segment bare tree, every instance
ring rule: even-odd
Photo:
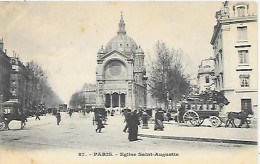
[[[150,71],[150,75],[148,83],[152,97],[156,99],[161,103],[165,103],[165,108],[168,108],[168,100],[173,100],[171,101],[177,102],[181,99],[183,95],[188,95],[189,91],[189,86],[190,86],[188,78],[189,78],[189,75],[185,73],[182,60],[183,55],[183,51],[181,50],[173,49],[175,48],[169,49],[167,46],[164,42],[158,42],[155,47],[155,54],[154,54],[156,57],[151,66]]]
[[[49,107],[56,106],[62,102],[55,92],[53,91],[48,82],[47,74],[45,72],[39,64],[33,61],[29,61],[26,66],[28,79],[27,82],[27,96],[30,104],[29,107],[40,104],[40,103],[44,104]]]

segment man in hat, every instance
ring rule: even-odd
[[[127,108],[125,109],[124,110],[125,115],[124,113],[125,118],[124,122],[126,122],[125,128],[124,128],[123,132],[125,132],[125,134],[128,128],[129,121],[130,113],[128,108]]]
[[[58,126],[61,120],[61,116],[59,110],[56,115],[57,120],[57,124]]]
[[[97,132],[101,133],[101,129],[105,127],[104,126],[102,121],[102,117],[100,114],[97,118],[97,127],[96,132]]]
[[[36,116],[35,120],[38,120],[36,119],[40,120],[39,114],[40,116],[39,110],[35,105],[36,110],[35,111],[35,116]]]

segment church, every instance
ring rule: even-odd
[[[101,47],[97,54],[97,59],[96,82],[97,87],[96,102],[96,106],[100,107],[121,109],[128,108],[132,110],[138,110],[143,107],[146,107],[147,87],[147,82],[146,69],[144,63],[144,52],[140,46],[138,46],[134,40],[126,34],[125,25],[122,13],[121,18],[118,27],[117,35],[110,40],[105,47]]]

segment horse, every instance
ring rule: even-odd
[[[225,127],[228,127],[231,123],[232,127],[237,127],[234,122],[234,119],[239,119],[241,120],[239,126],[238,124],[238,128],[241,128],[242,125],[246,123],[246,128],[249,128],[250,127],[248,122],[247,119],[249,114],[253,114],[253,112],[249,110],[244,111],[244,110],[240,112],[228,112],[228,119],[227,119]]]
[[[21,121],[21,129],[23,129],[26,124],[25,122],[27,122],[27,117],[26,115],[22,113],[23,114],[18,114],[6,113],[8,114],[4,114],[5,120],[5,129],[10,130],[9,125],[9,123],[13,120]]]

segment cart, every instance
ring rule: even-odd
[[[184,111],[179,114],[179,117],[182,117],[185,124],[195,126],[199,126],[203,123],[205,119],[209,119],[210,123],[211,123],[211,127],[218,127],[222,124],[222,120],[219,116],[220,107],[219,106],[216,102],[212,101],[203,102],[198,100],[186,100],[188,101],[183,101],[182,104],[184,108]]]
[[[99,115],[100,116],[102,117],[102,121],[106,122],[107,118],[107,112],[105,108],[94,108],[93,124],[94,126],[95,124],[95,123],[98,119]]]

